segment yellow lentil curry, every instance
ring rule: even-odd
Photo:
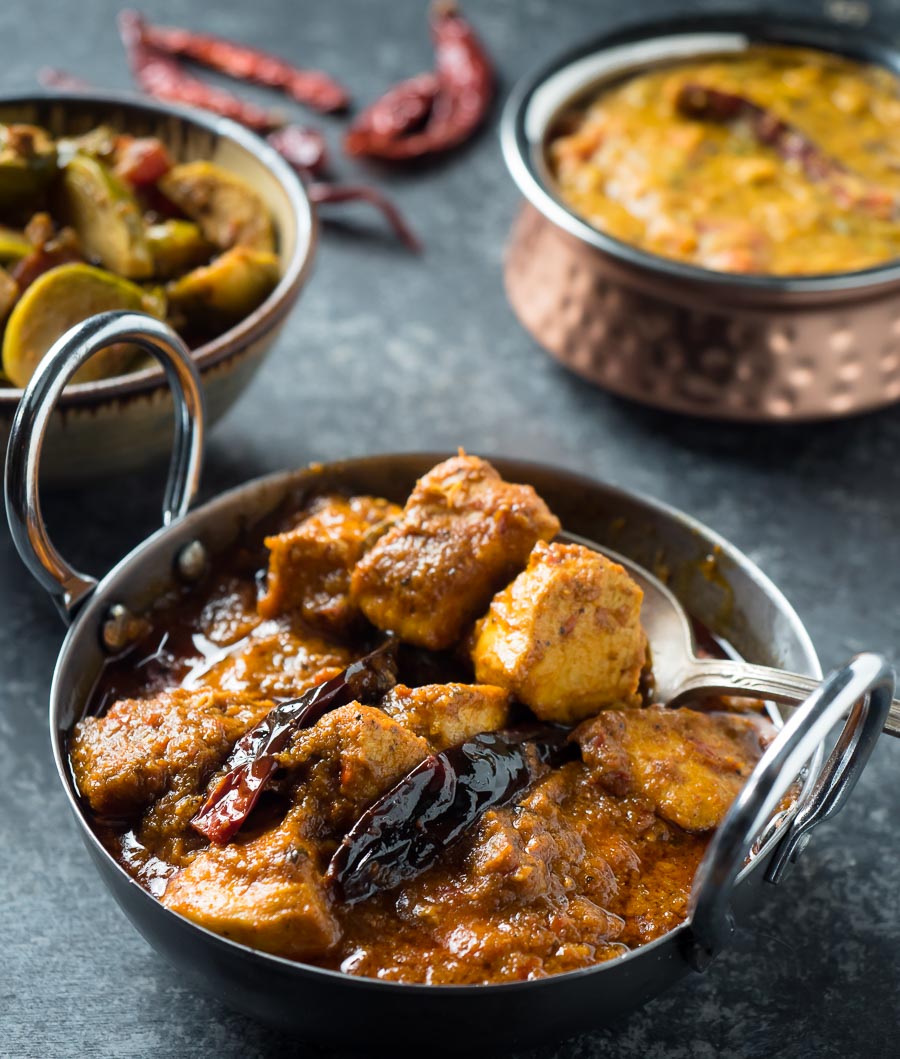
[[[821,274],[868,269],[900,255],[900,80],[885,69],[863,65],[840,56],[806,49],[758,46],[742,53],[668,65],[633,77],[603,91],[587,108],[563,116],[549,144],[549,162],[563,201],[601,231],[653,253],[719,271],[784,275]]]

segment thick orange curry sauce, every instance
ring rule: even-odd
[[[534,642],[505,675],[498,667],[497,627],[490,630],[494,684],[486,691],[477,649],[487,618],[473,628],[468,608],[451,645],[434,650],[407,643],[400,649],[399,683],[379,707],[345,707],[294,739],[272,786],[237,837],[226,848],[213,848],[190,824],[235,740],[279,700],[298,695],[369,649],[375,630],[358,612],[378,616],[350,572],[363,553],[407,546],[397,528],[418,515],[397,509],[361,535],[342,501],[325,500],[311,520],[292,514],[281,522],[288,535],[308,526],[279,572],[290,608],[282,613],[266,586],[267,551],[252,540],[235,551],[198,586],[162,601],[147,617],[146,633],[134,651],[109,665],[96,690],[92,713],[76,730],[70,747],[74,775],[105,845],[130,874],[170,908],[234,940],[312,964],[360,975],[407,982],[478,983],[523,980],[587,967],[665,934],[684,919],[693,876],[715,828],[771,734],[757,717],[720,712],[643,708],[639,688],[644,648],[639,626],[632,695],[572,709],[547,696],[547,673],[532,681],[537,654],[546,659],[559,645]],[[323,880],[328,860],[356,817],[425,754],[491,724],[497,728],[547,711],[574,729],[575,759],[545,772],[512,804],[489,812],[419,877],[350,907],[337,899]],[[483,540],[474,550],[488,596],[472,603],[477,616],[506,607],[504,628],[516,620],[517,601],[500,586],[531,576],[544,578],[540,605],[545,610],[578,602],[580,619],[628,620],[620,596],[614,618],[598,607],[621,568],[593,567],[591,557],[560,553],[564,562],[539,568],[530,541],[510,567],[485,575],[492,546]],[[477,534],[486,504],[473,502],[472,477],[486,474],[482,462],[460,456],[451,490],[434,499],[440,518],[464,519],[466,535]],[[431,577],[452,548],[452,529],[429,559]],[[575,617],[564,627],[553,618],[564,647],[581,635]],[[593,622],[594,654],[616,630]],[[531,511],[526,521],[540,538],[555,531]],[[491,511],[501,543],[514,531]],[[614,665],[625,664],[623,640]],[[596,662],[571,655],[574,666]],[[515,696],[497,688],[506,678]],[[442,609],[431,599],[429,617]],[[305,590],[295,578],[304,569]]]

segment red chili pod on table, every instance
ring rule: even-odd
[[[346,89],[331,77],[321,71],[301,68],[271,53],[216,36],[175,27],[167,27],[144,24],[143,39],[146,44],[166,54],[188,58],[200,64],[237,79],[251,82],[282,90],[296,101],[323,112],[341,111],[349,105],[350,97]]]
[[[439,88],[438,77],[432,73],[424,73],[408,79],[391,88],[378,100],[361,113],[355,120],[345,139],[346,150],[351,154],[365,154],[369,145],[377,140],[392,141],[422,129],[431,113]]]
[[[187,73],[178,60],[148,43],[145,37],[146,23],[135,11],[121,11],[118,20],[120,33],[134,78],[141,90],[157,99],[199,107],[232,119],[254,130],[265,132],[281,125],[282,121],[277,115],[240,99],[229,92],[211,86]]]
[[[328,153],[325,138],[318,130],[305,126],[290,124],[274,131],[266,137],[268,143],[273,146],[292,167],[303,176],[320,176],[328,167]]]
[[[414,252],[421,252],[422,244],[390,199],[377,189],[368,185],[348,185],[323,182],[316,182],[307,185],[307,192],[311,201],[319,205],[337,204],[360,201],[369,203],[382,213],[398,238],[407,248]]]
[[[470,25],[452,4],[440,4],[433,9],[431,27],[435,51],[435,67],[433,87],[426,77],[413,78],[390,90],[358,117],[345,137],[345,148],[349,154],[385,160],[401,160],[421,157],[452,148],[468,140],[487,116],[494,93],[494,74],[491,60]]]

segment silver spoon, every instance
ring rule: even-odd
[[[648,638],[651,651],[655,699],[669,706],[676,706],[689,697],[695,698],[707,694],[728,694],[750,696],[798,706],[822,683],[817,679],[735,659],[699,658],[689,617],[678,599],[660,580],[639,564],[595,542],[570,533],[561,533],[558,538],[564,542],[580,544],[602,554],[623,566],[644,592],[640,619]],[[894,698],[883,731],[888,734],[900,737],[900,701]]]

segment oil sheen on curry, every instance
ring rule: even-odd
[[[361,976],[434,984],[488,983],[532,979],[598,964],[664,934],[684,920],[694,872],[713,833],[774,732],[765,720],[723,701],[676,709],[653,705],[640,612],[642,592],[621,566],[582,546],[558,541],[559,522],[531,486],[505,482],[486,461],[462,453],[435,467],[418,482],[403,508],[375,496],[307,496],[300,511],[279,514],[264,539],[252,533],[197,586],[159,602],[138,648],[106,669],[89,715],[76,726],[69,745],[72,770],[99,837],[127,871],[169,909],[231,940],[280,956]]]
[[[900,255],[900,81],[885,69],[861,64],[833,54],[797,48],[757,46],[743,53],[675,63],[631,77],[602,91],[587,107],[563,116],[548,145],[549,163],[561,197],[571,208],[603,232],[653,253],[718,271],[782,275],[821,274],[860,270],[883,264]]]

